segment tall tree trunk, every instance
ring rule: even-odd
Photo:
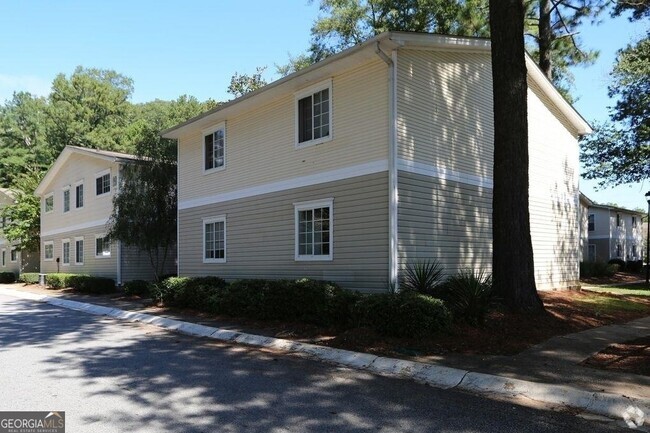
[[[494,176],[493,199],[493,282],[496,293],[502,297],[508,306],[517,311],[543,311],[544,307],[537,293],[534,276],[534,268],[529,213],[529,164],[527,110],[527,73],[524,46],[524,0],[489,0],[490,16],[494,117]]]
[[[539,58],[539,66],[549,80],[552,80],[552,70],[551,47],[554,36],[551,26],[551,0],[539,0],[539,9],[538,36]]]

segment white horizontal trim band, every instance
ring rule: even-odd
[[[256,186],[219,194],[187,200],[179,201],[178,208],[182,210],[207,205],[276,192],[297,188],[310,186],[328,182],[343,180],[360,176],[383,172],[388,170],[388,160],[379,160],[372,162],[319,173],[261,185]]]
[[[398,159],[397,164],[397,168],[402,171],[437,178],[443,180],[453,181],[476,186],[488,188],[493,188],[493,182],[491,178],[483,177],[464,173],[448,169],[444,167],[438,167],[418,162],[402,159]]]
[[[63,233],[77,231],[98,226],[104,226],[108,223],[108,218],[92,221],[75,225],[47,231],[41,233],[41,237],[51,236]]]

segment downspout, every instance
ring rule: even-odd
[[[379,40],[376,44],[375,52],[389,67],[389,82],[388,103],[389,111],[388,115],[389,143],[388,168],[389,178],[388,185],[389,207],[388,211],[389,221],[389,255],[388,259],[389,273],[389,287],[399,292],[398,263],[398,190],[397,167],[397,142],[396,135],[397,131],[396,124],[397,118],[396,114],[397,94],[397,51],[393,50],[390,57],[381,50]]]
[[[117,285],[120,286],[122,285],[122,243],[118,239],[116,247],[116,253],[117,267],[116,271],[117,275]],[[118,162],[117,179],[117,184],[115,189],[117,194],[119,194],[120,190],[121,181],[120,177],[121,171],[121,166]],[[119,208],[117,210],[119,213]]]

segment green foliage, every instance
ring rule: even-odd
[[[265,65],[264,67],[257,67],[255,73],[251,75],[235,73],[231,78],[230,84],[227,89],[228,93],[232,94],[237,98],[262,87],[268,84],[267,81],[262,78],[262,75],[266,69]]]
[[[88,275],[77,274],[59,273],[52,273],[46,275],[46,280],[45,278],[46,285],[52,288],[56,289],[60,289],[64,288],[71,287],[71,280],[73,277],[88,276]]]
[[[448,328],[451,322],[451,315],[441,300],[409,291],[396,294],[385,294],[369,295],[360,300],[356,306],[356,312],[360,326],[368,327],[384,335],[399,337],[416,338],[425,337]]]
[[[39,282],[39,277],[40,277],[39,273],[21,273],[18,278],[18,281],[27,284],[38,284]]]
[[[38,251],[40,244],[40,200],[33,193],[39,182],[41,177],[40,173],[34,172],[30,172],[19,175],[17,185],[12,192],[14,196],[14,203],[6,206],[0,209],[0,218],[4,218],[5,222],[4,226],[0,230],[0,234],[20,250],[29,251]]]
[[[54,289],[71,288],[77,291],[85,293],[100,294],[111,293],[115,291],[115,281],[109,278],[98,277],[82,274],[56,273],[51,273],[46,275],[46,285]]]
[[[580,278],[603,277],[610,277],[614,275],[618,272],[619,268],[619,264],[610,264],[600,261],[593,262],[580,262]]]
[[[612,16],[619,16],[629,11],[633,12],[629,18],[630,22],[640,20],[644,18],[650,18],[650,2],[647,0],[617,0],[614,8],[612,12]]]
[[[310,56],[306,54],[301,54],[295,57],[289,54],[289,57],[287,63],[283,65],[275,65],[277,73],[283,77],[289,75],[305,68],[309,66],[314,63],[314,62]]]
[[[0,283],[9,284],[16,282],[16,275],[12,272],[0,272]]]
[[[618,53],[617,62],[612,73],[612,82],[609,87],[609,96],[616,99],[616,105],[609,111],[612,123],[596,125],[594,134],[581,139],[581,160],[587,171],[582,175],[588,179],[600,179],[600,186],[617,185],[642,181],[650,178],[650,112],[648,108],[650,104],[650,31],[644,38],[635,44],[630,45]]]
[[[435,260],[428,260],[424,261],[419,261],[408,263],[405,270],[402,285],[402,290],[409,290],[424,294],[433,295],[437,286],[439,285],[443,278],[443,274],[444,270],[441,264]]]
[[[491,275],[481,270],[476,272],[469,269],[459,271],[456,275],[448,278],[441,291],[441,297],[452,312],[455,318],[461,319],[474,326],[482,325],[489,310],[493,295]]]
[[[134,280],[123,283],[123,289],[124,293],[129,296],[138,296],[145,297],[150,295],[150,291],[153,285],[153,284],[147,281],[141,280]]]

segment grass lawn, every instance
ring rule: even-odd
[[[592,285],[583,286],[583,290],[601,293],[611,293],[619,295],[642,296],[650,297],[650,287],[644,282],[639,283],[629,284],[614,284]]]

